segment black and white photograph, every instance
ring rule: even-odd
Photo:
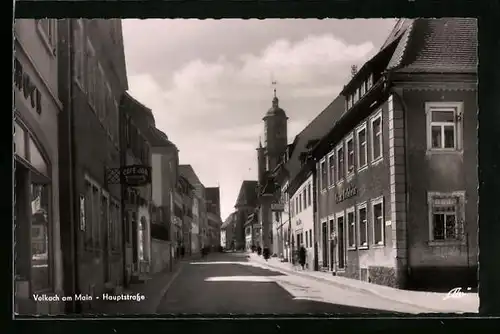
[[[180,315],[261,314],[406,315],[479,313],[478,283],[478,21],[474,18],[446,17],[438,18],[344,19],[89,19],[16,19],[14,25],[14,239],[14,311],[16,315]]]

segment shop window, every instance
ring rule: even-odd
[[[430,228],[430,235],[431,241],[443,242],[452,241],[459,241],[463,240],[463,223],[465,215],[464,211],[465,203],[465,192],[457,192],[455,193],[428,193],[428,200]]]
[[[367,166],[367,144],[366,129],[366,125],[364,124],[357,130],[356,135],[357,133],[356,138],[358,148],[357,149],[357,158],[358,170],[360,170]]]
[[[461,149],[462,145],[462,103],[458,102],[450,103],[426,103],[427,133],[427,146],[429,151],[457,151]]]
[[[372,201],[372,217],[374,236],[374,241],[373,239],[375,245],[384,245],[385,231],[384,221],[383,202],[383,197],[378,198]]]
[[[367,248],[368,246],[368,231],[367,210],[366,203],[358,205],[358,212],[357,216],[358,220],[359,247],[362,248]]]
[[[50,202],[49,187],[47,184],[38,184],[32,183],[30,188],[31,190],[31,280],[33,292],[51,288],[50,275],[51,266],[49,261],[51,253],[49,245],[50,233],[49,200]]]
[[[370,122],[371,132],[371,153],[372,163],[381,160],[383,155],[382,150],[382,115],[381,110],[372,117]]]
[[[347,243],[348,249],[356,249],[356,241],[355,214],[354,207],[350,209],[346,210],[347,218],[347,227],[348,237]]]

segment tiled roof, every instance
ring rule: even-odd
[[[477,20],[473,18],[441,18],[437,19],[417,19],[413,20],[411,27],[406,31],[394,56],[389,65],[389,68],[404,73],[476,73],[478,60],[477,51]]]
[[[248,180],[244,180],[241,185],[240,190],[235,206],[249,206],[253,207],[257,206],[258,202],[257,201],[258,181]]]
[[[179,171],[180,175],[184,177],[194,186],[198,184],[202,184],[191,165],[179,165]]]
[[[332,102],[297,135],[294,141],[295,145],[291,156],[285,166],[289,173],[290,180],[293,180],[299,173],[302,166],[300,157],[302,153],[308,151],[307,147],[308,143],[312,140],[320,139],[328,133],[333,126],[334,123],[341,117],[345,110],[345,100],[343,96],[337,96],[335,100]]]

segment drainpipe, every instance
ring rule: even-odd
[[[74,30],[74,20],[70,18],[68,26],[68,44],[69,72],[68,98],[67,102],[68,106],[68,111],[69,133],[68,137],[70,142],[70,181],[70,202],[73,208],[71,211],[71,220],[73,243],[73,275],[74,289],[76,294],[80,293],[79,285],[78,258],[78,239],[79,225],[75,217],[75,213],[79,211],[79,204],[75,200],[76,197],[80,197],[75,194],[77,189],[75,173],[76,169],[74,156],[76,148],[74,132],[75,134],[74,112],[75,114],[73,99],[73,89],[74,85],[73,80],[75,76],[74,69],[74,54],[76,51],[74,45],[74,38],[73,34]],[[76,313],[81,313],[81,305],[80,301],[74,301],[73,307]],[[78,210],[74,209],[78,206]]]
[[[408,151],[408,124],[407,111],[408,109],[406,104],[400,93],[394,87],[391,83],[390,72],[384,72],[383,75],[386,83],[389,88],[389,92],[395,96],[402,107],[404,126],[405,150],[404,149],[405,167],[405,197],[406,219],[405,237],[406,239],[405,245],[406,255],[406,274],[404,278],[403,284],[403,288],[407,288],[409,279],[411,276],[411,269],[409,265],[409,234],[408,229],[409,205],[410,201],[409,190],[410,179],[408,171],[409,162]]]

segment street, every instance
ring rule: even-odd
[[[422,309],[385,300],[371,295],[349,291],[327,284],[270,270],[248,260],[245,253],[215,253],[210,255],[205,259],[185,263],[179,274],[170,286],[163,298],[157,310],[157,314],[177,314],[182,313],[217,314],[303,314],[340,313],[344,314],[417,313],[427,311]]]

